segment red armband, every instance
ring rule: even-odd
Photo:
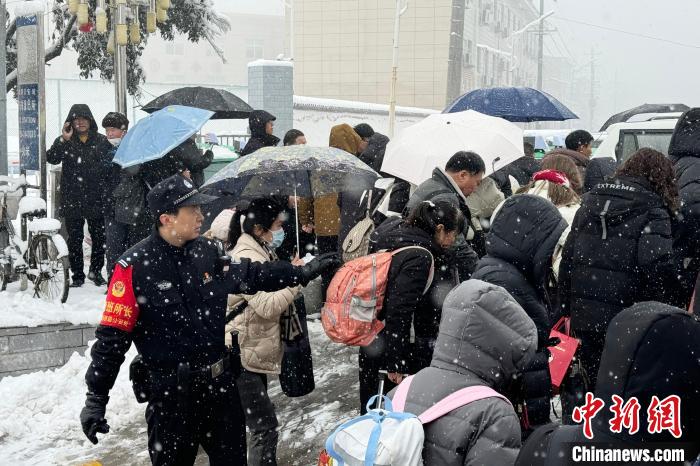
[[[139,310],[135,295],[133,291],[132,278],[132,266],[124,267],[118,263],[115,267],[114,273],[109,285],[105,308],[102,316],[101,325],[113,327],[128,332],[132,331],[138,319]]]

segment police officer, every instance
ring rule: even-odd
[[[262,264],[244,260],[232,263],[217,243],[199,236],[202,219],[200,206],[216,198],[197,192],[190,180],[178,174],[158,183],[147,197],[149,208],[155,219],[157,227],[153,234],[127,251],[118,262],[109,285],[106,305],[91,353],[92,362],[86,374],[88,393],[80,418],[84,433],[91,442],[98,443],[96,434],[110,431],[105,416],[108,395],[131,343],[135,343],[145,369],[146,381],[138,394],[148,405],[146,411],[149,451],[153,465],[193,465],[200,443],[209,456],[210,464],[246,464],[246,446],[244,417],[234,382],[240,362],[238,355],[229,353],[224,341],[227,294],[271,291],[307,283],[325,270],[338,265],[338,258],[332,255],[321,256],[302,267],[279,261]]]

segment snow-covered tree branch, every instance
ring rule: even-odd
[[[113,76],[113,56],[107,52],[107,43],[108,35],[95,32],[78,32],[76,17],[68,11],[66,0],[56,0],[50,16],[55,28],[46,51],[46,63],[61,55],[62,51],[67,48],[76,50],[78,54],[77,64],[81,75],[86,78],[97,72],[102,79],[111,80]],[[230,30],[231,26],[228,20],[216,11],[211,0],[172,0],[172,6],[168,12],[169,18],[167,22],[158,25],[159,34],[166,40],[173,41],[178,34],[184,35],[192,42],[206,40],[225,64],[223,52],[216,44],[216,39]],[[139,62],[149,37],[145,28],[146,23],[145,10],[140,9],[140,21],[143,41],[139,44],[128,44],[127,49],[128,71],[128,92],[133,95],[139,95],[139,85],[145,81],[145,74]],[[17,84],[16,31],[16,18],[7,18],[7,64],[6,87],[8,91],[13,90]],[[93,18],[97,0],[89,0],[90,14]]]

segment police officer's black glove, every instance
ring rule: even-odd
[[[85,405],[80,414],[80,420],[83,431],[88,439],[94,444],[98,444],[97,433],[105,434],[109,432],[109,426],[105,419],[106,407],[109,397],[105,395],[98,395],[88,392]]]
[[[342,265],[342,261],[338,253],[333,252],[327,253],[318,256],[308,263],[301,267],[301,272],[302,284],[305,285],[318,276],[327,270],[336,268]]]

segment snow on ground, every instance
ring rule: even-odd
[[[106,417],[111,429],[109,434],[102,436],[95,447],[84,437],[78,418],[85,399],[84,375],[89,365],[89,355],[81,356],[75,353],[66,365],[58,369],[0,379],[0,456],[4,464],[23,465],[77,465],[96,460],[105,465],[150,465],[146,443],[145,405],[136,402],[128,377],[128,364],[136,353],[133,347],[127,356],[110,396]],[[328,341],[318,320],[309,322],[314,362],[316,389],[310,395],[299,398],[288,398],[283,395],[276,380],[271,380],[270,393],[277,408],[280,425],[279,465],[305,465],[315,464],[326,438],[338,423],[358,414],[357,351]],[[73,322],[97,323],[104,301],[104,289],[85,284],[81,289],[71,289],[67,305],[52,305],[33,298],[29,292],[19,293],[11,283],[10,291],[0,293],[3,325],[23,325],[68,319]],[[208,464],[206,457],[201,451],[196,464]]]
[[[31,282],[25,292],[19,291],[19,282],[10,283],[5,291],[0,293],[0,327],[19,326],[34,326],[64,322],[76,324],[91,324],[95,325],[99,322],[104,306],[104,297],[105,287],[96,287],[88,279],[83,287],[70,289],[68,299],[65,304],[47,302],[33,297],[34,292]]]

